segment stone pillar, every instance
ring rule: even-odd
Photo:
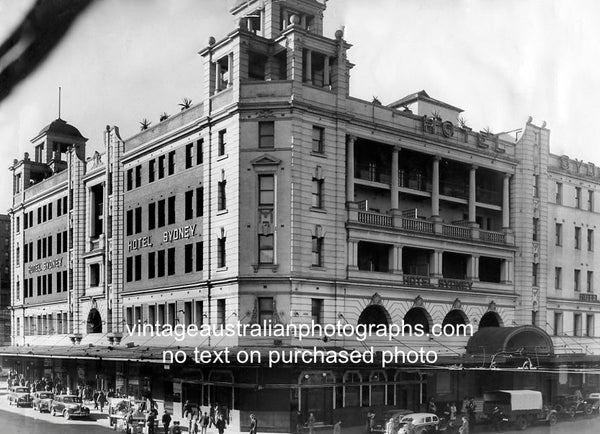
[[[443,277],[443,251],[438,250],[434,250],[432,256],[432,262],[431,271],[432,277],[436,277],[439,278]]]
[[[471,166],[469,176],[469,188],[468,219],[470,223],[476,223],[476,174],[477,166]]]
[[[222,90],[221,70],[221,66],[219,62],[216,62],[215,67],[216,75],[215,80],[216,80],[215,84],[215,88],[217,92],[221,90]]]
[[[392,272],[395,274],[403,274],[402,261],[402,251],[403,247],[400,245],[394,245],[393,247],[392,264]]]
[[[479,281],[479,255],[471,255],[468,260],[467,268],[467,279],[469,279],[473,281]]]
[[[501,270],[501,283],[511,283],[512,281],[512,261],[508,260],[504,260],[502,261]]]
[[[509,195],[510,187],[510,175],[505,173],[503,181],[503,189],[502,212],[502,225],[503,229],[508,229],[510,226],[510,199]]]
[[[309,84],[312,84],[312,51],[308,49],[306,49],[306,59],[305,72],[304,76],[305,80],[304,81]]]
[[[325,56],[324,63],[324,84],[325,88],[330,86],[330,69],[329,60],[330,60],[329,56]]]
[[[347,144],[346,167],[346,202],[354,202],[354,148],[356,137],[354,136],[347,136]]]
[[[398,177],[399,167],[399,149],[395,147],[392,151],[391,180],[391,209],[398,209],[399,205],[399,181]]]
[[[349,240],[348,243],[348,269],[351,270],[358,270],[358,242],[353,240]]]
[[[232,52],[228,56],[228,86],[232,86],[233,84],[234,75],[233,66],[233,61],[234,57]]]
[[[433,160],[432,181],[432,191],[431,200],[432,218],[439,218],[439,197],[440,193],[439,186],[439,165],[441,157],[436,155]]]

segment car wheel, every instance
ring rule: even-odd
[[[548,420],[549,425],[552,426],[556,425],[557,421],[557,415],[554,413],[553,413],[549,415]]]
[[[528,422],[526,417],[524,416],[519,416],[516,422],[518,429],[523,430],[525,430],[528,426]]]
[[[593,411],[593,409],[591,405],[587,404],[585,407],[584,411],[586,415],[591,415]]]
[[[67,410],[64,410],[63,415],[66,420],[70,420],[70,415]]]

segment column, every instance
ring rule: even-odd
[[[399,205],[399,181],[398,177],[399,173],[399,149],[395,147],[392,151],[391,180],[391,209],[398,209]]]
[[[434,250],[432,256],[432,266],[430,266],[431,270],[432,277],[436,277],[439,278],[443,277],[443,251],[438,250]]]
[[[354,145],[356,140],[356,136],[348,136],[347,139],[346,171],[346,202],[354,202]]]
[[[392,262],[392,273],[397,274],[403,274],[402,261],[402,251],[403,247],[400,245],[394,245],[393,247]]]
[[[330,58],[329,56],[325,56],[324,63],[324,86],[329,88],[330,84],[330,66],[329,64]]]
[[[468,260],[467,267],[468,267],[467,274],[467,278],[473,281],[479,281],[479,255],[471,255]]]
[[[502,213],[502,225],[503,229],[508,229],[510,226],[510,203],[509,199],[510,181],[510,174],[505,174],[503,181],[503,190]]]
[[[431,207],[432,211],[432,217],[439,218],[439,165],[441,157],[436,155],[433,160],[432,183]]]
[[[234,73],[233,72],[233,57],[234,59],[233,53],[230,53],[228,56],[228,68],[229,66],[228,73],[228,86],[232,86],[233,84]]]
[[[471,223],[475,223],[476,219],[476,174],[477,166],[471,166],[469,176],[469,201],[468,208],[469,206],[468,212],[469,210],[468,221]]]
[[[351,270],[358,270],[358,242],[356,241],[349,240],[348,243],[348,269]]]
[[[217,92],[221,90],[222,90],[221,73],[221,66],[219,62],[217,61],[215,65],[216,71],[215,84],[215,88]]]
[[[306,84],[307,83],[312,84],[312,51],[308,49],[306,49],[306,57],[305,73],[304,75]]]

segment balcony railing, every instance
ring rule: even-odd
[[[506,242],[506,237],[504,233],[498,232],[488,231],[484,230],[480,230],[479,232],[480,240],[492,243],[503,244],[507,243]]]
[[[580,293],[579,296],[579,300],[582,301],[589,301],[596,302],[598,301],[598,297],[597,294],[591,293]]]
[[[424,233],[434,233],[433,223],[429,221],[420,219],[415,219],[400,217],[400,228],[410,231]]]
[[[472,239],[471,231],[472,233],[471,228],[465,226],[442,224],[442,234],[448,237],[462,239]]]
[[[358,211],[358,219],[359,223],[363,223],[376,226],[388,227],[392,227],[393,225],[392,217],[387,215],[372,212],[364,211]]]

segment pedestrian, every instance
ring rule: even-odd
[[[469,421],[466,416],[463,416],[462,419],[462,424],[460,428],[459,429],[459,434],[469,434]]]
[[[250,425],[250,429],[249,434],[257,434],[257,430],[258,424],[256,417],[254,414],[251,414],[250,417],[250,421],[251,421]]]
[[[98,410],[98,400],[99,392],[96,390],[95,390],[93,395],[94,407],[95,410]]]
[[[215,413],[215,405],[211,405],[210,408],[210,422],[209,426],[211,427],[215,425],[216,420]]]
[[[133,411],[131,410],[130,409],[126,416],[126,429],[128,434],[130,434],[134,433],[134,424]]]
[[[194,434],[198,434],[200,424],[199,415],[198,413],[195,413],[193,418],[192,427],[192,431]]]
[[[302,413],[299,411],[297,411],[296,414],[296,434],[300,434],[302,433],[303,421]]]
[[[371,409],[369,409],[367,413],[366,426],[366,432],[369,434],[370,434],[373,428],[375,416],[375,412]]]
[[[222,415],[220,413],[217,417],[216,423],[216,427],[218,431],[219,434],[223,434],[226,426],[225,421]]]
[[[475,417],[476,405],[473,397],[470,397],[467,405],[468,419],[468,425],[467,429],[469,430],[473,430],[474,432],[476,418],[475,420]]]
[[[310,412],[309,417],[307,423],[309,434],[314,434],[314,428],[316,421],[315,416],[314,418],[314,413]]]
[[[153,411],[149,411],[146,422],[147,428],[147,434],[154,434],[155,432],[155,415]]]
[[[103,390],[102,389],[99,393],[97,400],[98,403],[100,407],[100,411],[103,412],[103,408],[107,401],[107,399],[105,395]]]
[[[500,431],[500,427],[502,420],[502,413],[499,407],[495,406],[493,410],[491,419],[492,419],[493,426],[496,432]]]
[[[341,426],[342,422],[340,421],[339,421],[335,424],[334,425],[333,430],[333,434],[342,434],[341,430]]]
[[[452,423],[456,420],[457,414],[457,410],[456,406],[454,402],[451,402],[449,407],[450,419],[450,423]]]
[[[164,434],[169,434],[169,426],[171,422],[171,416],[165,408],[162,418],[162,421],[164,429]]]
[[[428,412],[430,413],[437,414],[437,405],[436,405],[433,397],[431,397],[428,403]]]
[[[202,416],[201,423],[201,434],[207,434],[207,429],[210,423],[210,417],[209,417],[207,412],[204,412],[204,415]]]

